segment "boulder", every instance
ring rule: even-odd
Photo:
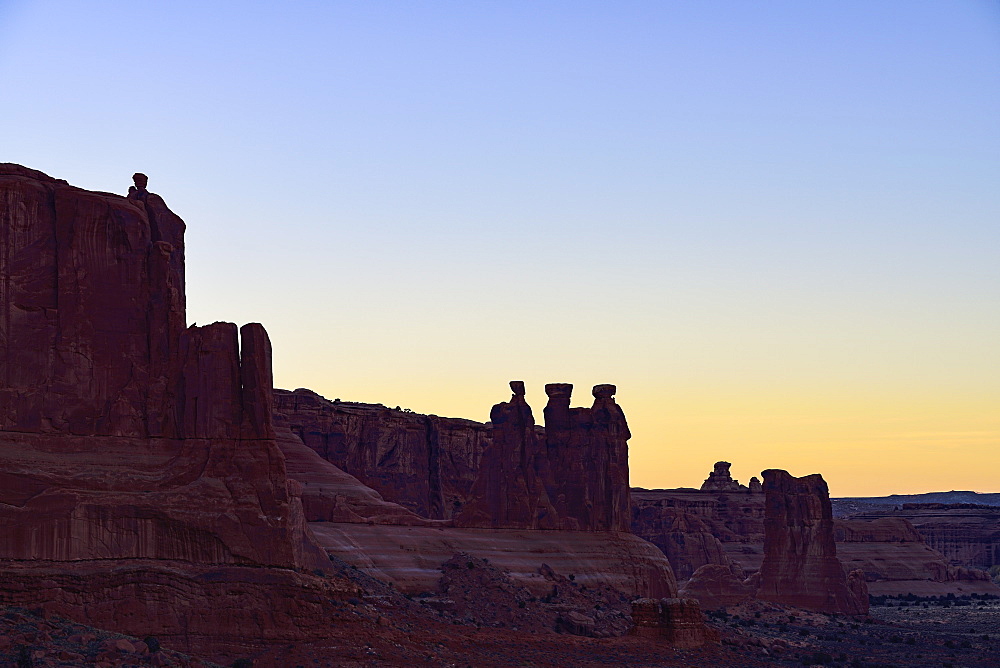
[[[719,632],[707,626],[697,601],[690,599],[673,598],[653,599],[646,598],[632,601],[632,617],[635,624],[634,634],[639,636],[663,639],[678,648],[692,648],[719,641]]]

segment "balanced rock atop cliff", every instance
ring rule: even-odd
[[[99,624],[149,616],[146,629],[155,629],[158,595],[139,587],[126,614],[117,611],[104,574],[78,567],[82,562],[99,559],[109,567],[123,559],[140,571],[169,570],[153,579],[172,580],[177,611],[191,605],[192,638],[223,622],[206,594],[184,573],[198,564],[315,568],[329,563],[307,531],[300,503],[287,479],[282,456],[273,439],[270,341],[262,325],[221,323],[187,328],[185,321],[183,221],[139,180],[129,197],[86,191],[18,165],[0,164],[0,479],[0,558],[26,562],[9,564],[0,576],[7,584],[0,597],[16,596],[16,604],[52,606],[65,616],[84,616],[101,600]],[[60,570],[59,586],[31,571],[41,561]],[[242,579],[250,572],[234,568],[216,577]]]
[[[468,504],[456,519],[457,526],[468,526],[595,531],[629,531],[631,513],[627,445],[630,435],[623,411],[614,400],[615,386],[604,384],[593,387],[594,405],[590,408],[570,408],[572,384],[558,383],[544,386],[550,400],[544,410],[545,422],[544,438],[539,438],[531,409],[524,399],[524,382],[511,381],[512,401],[496,404],[491,412],[491,438],[480,459],[479,473]]]
[[[731,463],[723,461],[715,462],[714,469],[703,483],[700,489],[703,491],[749,491],[746,486],[740,485],[738,481],[733,479],[730,473]]]
[[[470,494],[470,500],[456,518],[456,525],[504,528],[554,529],[560,528],[559,517],[548,496],[553,485],[545,440],[539,438],[531,408],[524,398],[525,390],[523,381],[510,381],[512,396],[510,401],[496,404],[490,412],[490,440],[480,459],[478,476]]]
[[[782,470],[764,470],[765,518],[764,560],[760,570],[760,585],[757,598],[823,612],[851,614],[865,614],[869,608],[863,574],[853,573],[850,585],[841,563],[837,558],[832,511],[827,484],[819,473],[797,478]]]

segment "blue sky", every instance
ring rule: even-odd
[[[716,459],[727,458],[742,479],[771,466],[826,474],[833,488],[861,493],[921,491],[929,486],[1000,490],[982,471],[940,465],[944,453],[984,464],[1000,465],[1000,187],[1000,2],[559,2],[89,3],[0,2],[0,159],[24,164],[86,188],[124,192],[137,169],[187,222],[189,321],[262,321],[274,340],[276,383],[336,396],[484,420],[512,377],[524,378],[539,416],[544,382],[575,382],[579,404],[595,382],[615,382],[632,426],[633,481],[647,486],[697,484]],[[845,462],[872,453],[908,453],[913,463],[893,489],[882,489],[884,474],[852,472]]]

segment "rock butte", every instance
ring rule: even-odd
[[[476,552],[531,585],[544,559],[554,570],[571,569],[584,583],[612,586],[632,597],[651,597],[677,626],[661,620],[661,631],[688,646],[712,639],[693,602],[680,601],[669,562],[654,546],[629,533],[628,428],[610,385],[596,386],[592,408],[569,408],[569,385],[547,385],[549,434],[542,449],[521,392],[496,408],[496,438],[486,445],[464,435],[488,431],[457,421],[408,416],[402,435],[382,409],[333,411],[304,392],[274,396],[269,339],[260,324],[185,326],[184,224],[138,173],[128,197],[86,191],[22,166],[0,164],[0,292],[0,512],[1,604],[29,606],[130,634],[154,634],[174,648],[223,656],[256,641],[278,645],[323,637],[337,602],[359,591],[347,578],[319,577],[330,565],[327,553],[339,554],[401,586],[424,587],[456,552]],[[394,437],[421,434],[424,442],[400,450],[388,473],[385,458],[368,459],[388,430]],[[357,435],[353,449],[332,436],[345,425]],[[508,503],[497,491],[509,483],[525,496]],[[463,437],[450,441],[446,431],[457,424]],[[467,457],[440,457],[465,446]],[[330,461],[342,456],[347,472]]]
[[[866,582],[903,587],[909,582],[991,585],[979,572],[948,565],[904,519],[833,520],[826,485],[819,475],[797,478],[773,469],[744,487],[730,477],[728,462],[718,462],[700,490],[629,490],[627,451],[630,430],[612,385],[596,385],[591,407],[571,408],[572,384],[548,384],[542,425],[537,425],[521,381],[511,381],[511,398],[494,406],[488,424],[326,399],[308,390],[285,391],[272,388],[270,341],[260,324],[185,326],[184,224],[138,173],[127,197],[82,190],[23,166],[0,164],[0,496],[0,604],[28,606],[134,635],[153,633],[173,648],[225,658],[253,646],[280,647],[326,637],[340,602],[364,593],[355,580],[333,574],[330,560],[356,568],[405,592],[461,592],[460,605],[483,610],[472,590],[489,582],[526,600],[564,589],[560,605],[592,605],[583,592],[614,591],[631,598],[635,634],[687,648],[718,639],[702,619],[697,600],[717,608],[755,597],[821,611],[863,614],[867,608]],[[559,630],[574,633],[621,633],[629,613],[568,610],[556,617]],[[456,570],[465,559],[480,566],[476,576]],[[906,567],[885,568],[886,558]],[[686,583],[679,592],[674,569]],[[553,617],[535,610],[533,620]]]
[[[916,504],[907,504],[906,510],[863,511],[833,521],[837,555],[846,575],[855,570],[863,571],[871,595],[900,594],[928,595],[965,594],[1000,594],[1000,590],[974,562],[956,559],[954,551],[950,560],[932,547],[931,539],[947,535],[952,541],[963,540],[979,550],[990,535],[979,523],[979,530],[962,533],[969,523],[963,513],[996,514],[996,507],[984,507],[971,511],[967,509],[929,509],[924,511],[935,522],[926,536],[906,518],[911,515],[920,517]],[[701,579],[717,587],[722,572],[728,571],[738,580],[759,572],[764,555],[765,494],[755,493],[752,479],[749,489],[728,484],[728,466],[725,466],[724,491],[685,488],[664,490],[633,489],[633,532],[660,547],[668,557],[685,594],[693,596],[691,588],[699,583],[683,583],[704,565],[719,565],[723,570],[706,570]],[[962,554],[982,554],[968,550]]]

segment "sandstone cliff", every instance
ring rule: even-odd
[[[951,565],[975,569],[987,569],[1000,563],[1000,507],[981,504],[906,503],[899,506],[853,514],[849,518],[858,520],[895,519],[908,521],[930,546],[941,553]]]
[[[183,222],[155,195],[142,189],[132,198],[85,191],[21,166],[0,164],[0,520],[3,587],[0,602],[39,605],[68,616],[123,629],[140,618],[146,633],[170,625],[162,606],[185,611],[189,632],[229,629],[207,581],[198,579],[199,568],[222,566],[213,582],[245,582],[252,572],[242,567],[315,568],[329,563],[307,530],[300,502],[286,476],[284,460],[273,438],[270,343],[261,325],[185,327]],[[144,580],[161,582],[162,588],[137,584]],[[109,578],[109,568],[128,568]],[[263,619],[269,610],[250,611]],[[128,599],[112,593],[126,588]],[[293,623],[284,632],[296,635]]]
[[[615,385],[598,385],[593,388],[594,403],[591,408],[570,408],[572,384],[551,384],[544,386],[549,399],[544,411],[545,429],[541,436],[536,430],[531,410],[524,400],[524,387],[521,381],[511,381],[512,401],[495,405],[491,413],[491,437],[479,463],[478,477],[468,504],[455,521],[462,526],[529,528],[593,531],[629,531],[631,504],[628,482],[628,441],[630,435],[624,413],[613,397],[616,391]]]
[[[827,485],[819,474],[796,478],[781,470],[770,469],[763,472],[763,486],[766,498],[764,559],[760,571],[760,587],[757,594],[759,599],[825,612],[862,614],[868,611],[867,590],[863,598],[859,596],[864,584],[863,574],[854,574],[851,589],[841,563],[837,558],[832,512]]]
[[[489,427],[475,421],[426,415],[388,408],[379,404],[366,404],[328,400],[310,390],[300,389],[293,391],[274,390],[274,409],[298,438],[321,457],[376,491],[386,500],[403,506],[420,516],[431,519],[449,519],[469,501],[472,486],[475,481],[481,456],[489,441]]]

